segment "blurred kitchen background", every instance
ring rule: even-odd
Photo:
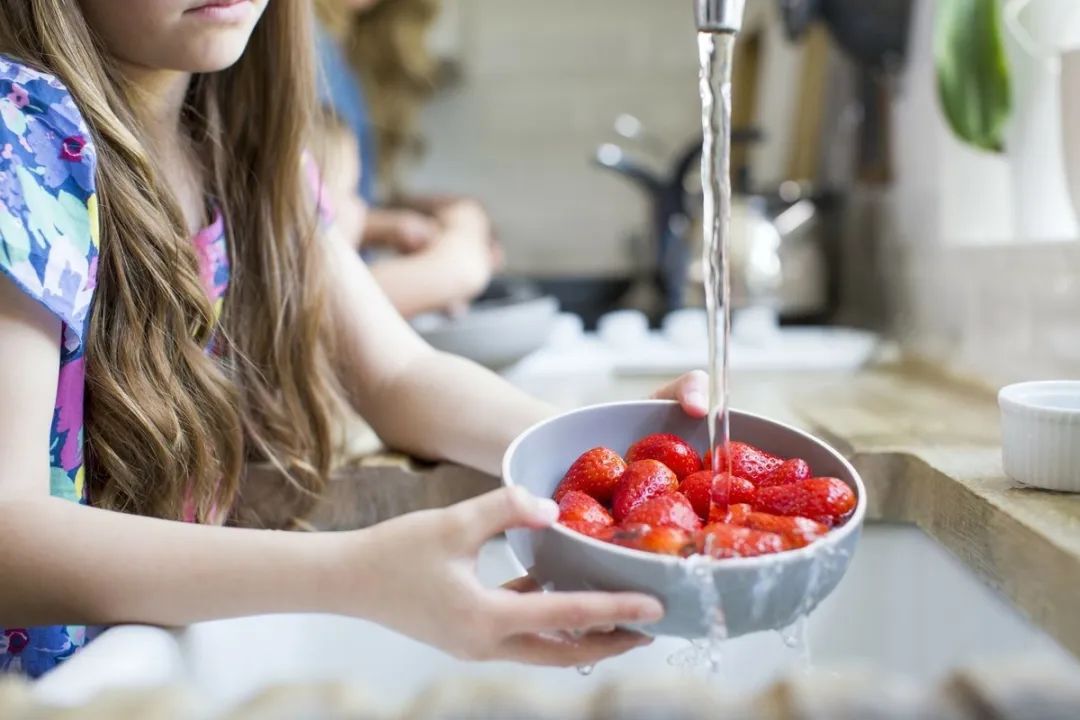
[[[1080,121],[1067,99],[1080,95],[1079,62],[1080,5],[1072,0],[1003,0],[1001,25],[1013,95],[1003,153],[978,149],[956,137],[938,99],[934,46],[938,4],[930,0],[749,0],[735,64],[735,187],[733,279],[744,336],[760,344],[773,335],[768,317],[778,313],[785,325],[861,327],[897,342],[904,353],[992,383],[1074,375],[1080,359],[1074,309],[1080,306],[1080,245],[1068,178],[1079,184],[1080,167],[1066,168],[1069,153],[1080,163]],[[443,67],[441,86],[425,108],[413,160],[401,177],[408,190],[471,193],[486,203],[507,252],[507,275],[535,280],[591,329],[601,315],[617,308],[638,308],[658,327],[678,305],[701,306],[698,165],[690,153],[701,142],[696,52],[688,37],[692,21],[689,4],[651,0],[546,0],[445,0],[431,43]],[[821,343],[799,346],[823,365],[857,363],[868,346],[850,337],[821,335]],[[666,324],[668,340],[694,346],[702,320],[692,315]],[[642,333],[637,317],[616,316],[608,335]],[[693,354],[667,353],[657,371],[693,363]],[[852,344],[849,356],[820,359],[835,344]],[[641,359],[640,342],[622,345]]]
[[[868,521],[849,574],[805,625],[725,642],[718,672],[687,684],[686,643],[673,637],[581,673],[500,663],[462,663],[370,622],[330,616],[288,615],[216,621],[175,630],[119,625],[30,689],[0,683],[0,693],[75,707],[103,688],[188,684],[191,692],[147,695],[132,717],[212,717],[162,709],[190,699],[221,708],[251,702],[229,717],[372,717],[371,707],[415,707],[417,717],[573,717],[554,702],[578,695],[602,717],[712,716],[736,699],[749,698],[739,717],[1076,717],[1080,496],[1018,487],[1004,474],[997,402],[989,389],[1012,381],[1078,377],[1080,285],[1080,0],[748,0],[735,60],[733,271],[736,316],[731,389],[735,406],[819,434],[850,455],[868,485]],[[700,107],[692,4],[686,0],[441,0],[441,15],[429,41],[442,69],[406,159],[387,183],[407,192],[455,192],[479,197],[492,215],[507,256],[506,274],[466,314],[440,313],[412,319],[432,344],[481,360],[541,397],[563,407],[644,396],[676,372],[707,364],[700,270]],[[412,510],[445,505],[494,487],[495,479],[460,468],[377,454],[339,472],[308,524],[318,529],[352,529]],[[493,587],[525,571],[501,540],[480,552],[479,577]],[[252,523],[272,525],[278,485],[247,493]],[[118,702],[103,695],[101,717],[124,717]],[[939,68],[946,69],[946,103],[938,93]]]

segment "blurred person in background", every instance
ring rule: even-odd
[[[417,144],[415,126],[416,113],[435,85],[436,65],[426,46],[427,35],[438,12],[438,0],[315,0],[320,25],[319,48],[323,105],[325,109],[324,156],[332,159],[321,172],[337,222],[369,259],[373,275],[395,306],[406,318],[428,311],[459,310],[483,292],[502,260],[487,213],[475,201],[457,196],[409,197],[402,192],[399,173],[402,160]]]

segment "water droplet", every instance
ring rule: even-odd
[[[806,615],[800,615],[796,621],[787,627],[778,631],[784,644],[798,654],[801,668],[803,672],[808,672],[811,668],[811,656],[808,635],[808,619]]]
[[[800,616],[793,624],[781,629],[779,633],[785,646],[792,649],[798,648],[801,642],[800,627],[804,620],[804,616]]]
[[[583,676],[590,676],[594,669],[594,665],[581,665],[576,668],[578,673]]]

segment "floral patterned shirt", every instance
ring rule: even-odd
[[[50,493],[73,502],[87,503],[83,457],[84,341],[94,294],[99,247],[95,185],[96,151],[87,127],[69,92],[59,80],[0,54],[0,273],[60,320],[63,334],[59,340],[60,365],[50,441]],[[0,628],[0,671],[22,672],[36,677],[69,657],[98,631],[76,625],[27,628]],[[219,216],[194,238],[203,283],[219,311],[228,284],[229,272],[224,220]]]

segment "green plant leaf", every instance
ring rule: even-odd
[[[1004,129],[1012,109],[1011,81],[1004,47],[1000,0],[939,0],[935,27],[934,50],[939,100],[951,128],[962,141],[983,149],[996,152],[1002,151]]]

